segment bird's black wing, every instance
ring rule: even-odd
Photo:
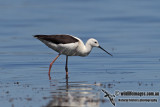
[[[62,35],[35,35],[34,37],[41,40],[45,40],[56,44],[61,44],[74,43],[79,41],[79,40],[70,35],[60,34]]]

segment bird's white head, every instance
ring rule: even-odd
[[[87,43],[89,45],[92,47],[97,47],[101,49],[107,53],[108,54],[112,56],[112,54],[111,54],[101,47],[96,39],[92,38],[88,40]]]
[[[93,38],[91,38],[88,40],[88,44],[89,44],[93,47],[99,47],[99,44],[97,40]]]

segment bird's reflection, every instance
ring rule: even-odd
[[[47,107],[54,106],[76,106],[80,107],[84,106],[93,107],[99,107],[100,101],[99,94],[100,92],[96,90],[95,89],[95,84],[87,84],[87,82],[83,81],[69,81],[69,77],[67,76],[62,80],[64,81],[58,81],[56,80],[50,81],[52,91],[51,89],[51,93],[52,99],[50,102],[47,106]]]
[[[68,67],[66,70],[67,74],[66,72],[67,75],[66,76],[66,82],[68,82]],[[51,76],[49,72],[48,75],[49,80],[51,80]]]

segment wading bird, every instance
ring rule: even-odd
[[[68,56],[85,56],[89,55],[89,54],[91,51],[93,47],[97,47],[101,49],[107,53],[108,54],[112,56],[112,55],[101,47],[96,39],[91,38],[87,41],[85,45],[84,44],[81,39],[78,38],[74,36],[63,34],[59,35],[35,35],[34,37],[38,39],[48,46],[50,48],[58,52],[58,54],[54,60],[50,63],[48,75],[50,76],[50,74],[51,68],[53,64],[56,60],[61,54],[66,55],[66,63],[65,68],[66,72],[66,76],[68,76],[68,66],[67,68],[68,62]]]

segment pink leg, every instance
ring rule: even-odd
[[[51,68],[53,64],[57,59],[60,55],[59,53],[54,60],[50,63],[48,75],[50,76],[50,74]]]

